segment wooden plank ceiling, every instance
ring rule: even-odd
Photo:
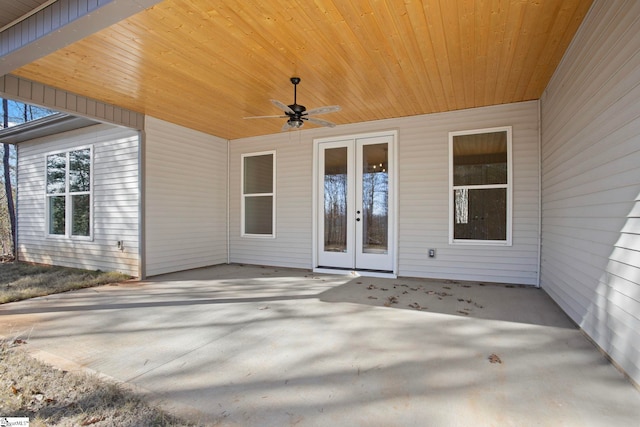
[[[290,105],[294,100],[290,76],[301,76],[297,101],[309,109],[338,103],[343,111],[318,117],[342,124],[538,99],[591,4],[592,0],[314,0],[166,0],[149,9],[13,72],[17,75],[229,139],[278,133],[285,119],[242,120],[246,116],[279,114],[269,100],[273,98]]]

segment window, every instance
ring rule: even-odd
[[[55,153],[46,156],[46,185],[47,235],[54,236],[91,237],[91,206],[92,194],[91,182],[92,152],[91,148],[83,148],[72,151]]]
[[[242,155],[242,236],[268,237],[275,237],[275,152],[262,152]]]
[[[453,132],[449,133],[450,156],[450,243],[491,244],[511,245],[511,127],[505,127],[463,132]]]

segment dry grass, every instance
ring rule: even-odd
[[[120,386],[100,379],[95,376],[59,370],[45,364],[31,357],[23,350],[18,347],[24,343],[19,340],[12,342],[0,342],[0,416],[29,417],[31,427],[58,426],[190,426],[196,425],[169,415],[158,408],[146,404],[144,400]]]
[[[123,281],[131,277],[120,273],[84,270],[53,266],[37,265],[19,262],[0,263],[0,304],[20,300],[78,289]]]
[[[149,405],[140,397],[118,385],[87,374],[67,372],[54,368],[35,359],[19,347],[27,343],[17,339],[9,342],[0,340],[0,416],[29,417],[31,426],[41,427],[49,426],[191,426],[196,425],[172,416],[155,407]],[[82,270],[15,262],[0,263],[0,303],[4,303],[73,290],[123,281],[131,277],[118,273]]]

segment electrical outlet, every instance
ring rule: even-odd
[[[434,258],[436,253],[436,250],[434,249],[429,249],[428,251],[428,255],[430,258]]]

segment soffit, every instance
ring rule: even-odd
[[[23,142],[64,132],[78,129],[98,124],[98,122],[85,118],[70,115],[62,113],[58,113],[53,115],[48,116],[28,122],[23,123],[6,129],[0,129],[0,143],[17,144]]]
[[[50,0],[0,0],[0,29],[23,17],[44,4],[50,2]]]

